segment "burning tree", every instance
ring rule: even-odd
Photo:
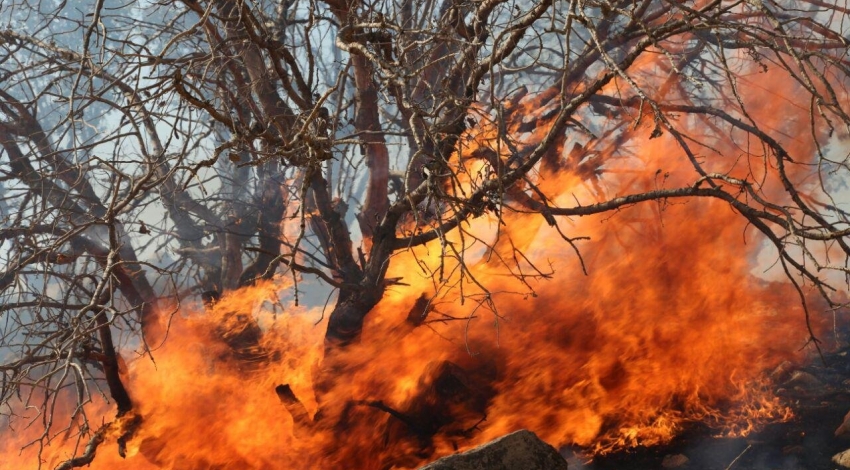
[[[751,386],[788,338],[817,345],[815,309],[836,311],[845,302],[849,227],[846,210],[848,69],[845,7],[819,1],[484,1],[304,2],[211,1],[46,3],[24,0],[0,4],[0,188],[2,405],[4,424],[25,438],[11,445],[37,449],[40,461],[64,469],[89,464],[103,441],[118,441],[119,452],[155,468],[262,467],[311,455],[319,466],[344,460],[353,468],[405,467],[524,423],[545,430],[549,439],[603,449],[666,440],[689,419],[712,419],[738,433],[759,418],[778,419],[785,409]],[[631,407],[618,408],[637,386],[653,388],[637,371],[662,361],[650,349],[700,345],[706,337],[716,339],[704,354],[726,354],[690,379],[674,379]],[[273,414],[268,443],[248,444],[251,425],[231,416],[249,396],[257,400],[248,417]],[[201,452],[193,427],[219,424],[240,433]],[[510,344],[540,343],[545,351],[517,359],[484,337]],[[537,387],[543,396],[521,405],[508,389],[511,382]],[[174,395],[159,375],[201,372],[180,384],[186,394]],[[502,326],[519,308],[516,298],[531,298],[538,312]],[[352,442],[378,422],[381,436],[366,446]],[[616,336],[636,325],[649,325],[647,332]],[[534,371],[540,363],[554,364],[559,373]],[[727,402],[744,402],[743,411],[723,411]],[[669,257],[685,259],[685,270],[674,270]],[[568,274],[551,287],[556,266]],[[535,413],[535,408],[560,408],[562,414]],[[619,352],[597,355],[603,342]],[[614,281],[593,276],[616,271]]]

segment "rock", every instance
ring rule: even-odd
[[[671,455],[668,455],[663,458],[661,465],[663,468],[668,469],[678,468],[686,465],[689,463],[689,459],[685,455],[681,454],[675,454]]]
[[[774,383],[781,383],[788,379],[793,371],[794,366],[791,362],[787,360],[778,365],[770,375],[770,377]]]
[[[808,372],[802,371],[795,371],[783,385],[788,388],[798,391],[804,392],[808,394],[817,394],[824,393],[825,389],[824,383]]]
[[[559,452],[566,461],[569,469],[572,470],[593,470],[593,466],[588,460],[587,455],[577,448],[563,447],[558,450]]]
[[[845,416],[842,423],[836,430],[834,434],[836,437],[850,435],[850,411]]]
[[[850,450],[846,450],[832,457],[832,462],[839,466],[843,468],[850,468]]]
[[[447,456],[420,468],[420,470],[566,470],[568,465],[561,455],[551,446],[538,438],[534,433],[527,430],[520,430],[465,452]]]

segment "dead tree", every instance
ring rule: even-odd
[[[849,11],[827,2],[670,2],[650,0],[372,2],[327,0],[322,2],[185,0],[114,9],[111,1],[50,5],[26,0],[0,4],[0,295],[0,347],[14,354],[1,365],[0,404],[39,402],[48,414],[70,388],[77,404],[72,416],[53,416],[40,439],[46,442],[73,425],[82,440],[92,428],[84,411],[94,388],[105,382],[119,418],[133,411],[132,386],[121,379],[118,333],[153,347],[167,337],[168,318],[183,304],[235,290],[281,273],[293,276],[296,301],[318,285],[335,292],[325,337],[326,365],[317,379],[321,393],[347,365],[336,354],[360,340],[365,320],[390,286],[404,283],[385,276],[395,253],[432,242],[464,271],[468,244],[447,241],[446,235],[455,231],[474,239],[467,222],[482,216],[509,223],[506,214],[531,213],[573,247],[579,238],[566,235],[563,219],[615,211],[641,203],[705,197],[724,201],[775,247],[778,261],[798,290],[815,289],[833,308],[842,305],[850,229],[838,182],[847,177],[847,160],[829,144],[848,135],[848,41],[841,28]],[[607,195],[603,177],[616,159],[627,158],[633,141],[665,135],[674,138],[676,159],[688,163],[691,174],[650,190]],[[794,146],[780,130],[758,121],[764,96],[743,79],[752,73],[779,74],[799,99],[778,104],[776,110],[807,121],[806,145]],[[274,360],[257,352],[262,332],[242,311],[233,314],[246,322],[240,333],[222,332],[222,341],[234,345],[234,355]],[[596,199],[564,203],[552,180],[568,173],[591,187]],[[297,420],[305,420],[294,393],[282,386],[277,391]],[[413,403],[398,416],[431,414],[430,404]],[[65,464],[65,468],[86,464],[91,450]],[[448,277],[440,270],[432,273],[436,285],[446,286]],[[743,142],[750,146],[744,157],[728,153]],[[497,259],[511,269],[519,264],[517,256]],[[492,302],[491,296],[466,294],[474,302]],[[487,294],[487,286],[475,281],[475,294]],[[746,158],[748,171],[728,161]],[[90,441],[95,448],[103,439],[99,430]],[[495,254],[506,240],[498,239],[490,249]]]

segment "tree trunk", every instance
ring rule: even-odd
[[[352,364],[349,357],[344,354],[347,347],[357,342],[360,338],[365,317],[380,300],[384,290],[375,288],[367,290],[355,290],[343,289],[329,318],[328,328],[325,335],[324,357],[321,363],[313,372],[313,380],[316,399],[319,405],[319,413],[315,416],[317,421],[321,418],[335,415],[340,412],[339,403],[332,402],[331,393],[341,377],[349,376],[357,366]]]
[[[383,287],[374,286],[360,291],[344,290],[340,293],[337,303],[330,316],[325,339],[325,345],[326,357],[330,350],[347,346],[358,340],[361,334],[364,320],[369,311],[379,302],[383,294]]]

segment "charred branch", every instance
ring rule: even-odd
[[[94,460],[98,448],[104,441],[112,423],[103,426],[94,433],[87,444],[82,454],[78,456],[63,462],[56,467],[55,470],[70,470],[72,469],[90,465]]]
[[[299,399],[295,395],[288,383],[276,386],[275,391],[281,402],[292,417],[296,431],[296,435],[300,433],[311,431],[314,423],[310,418],[306,409]]]
[[[406,317],[406,323],[413,327],[417,327],[423,324],[427,318],[429,313],[432,309],[431,304],[432,299],[431,299],[424,293],[419,296]]]

